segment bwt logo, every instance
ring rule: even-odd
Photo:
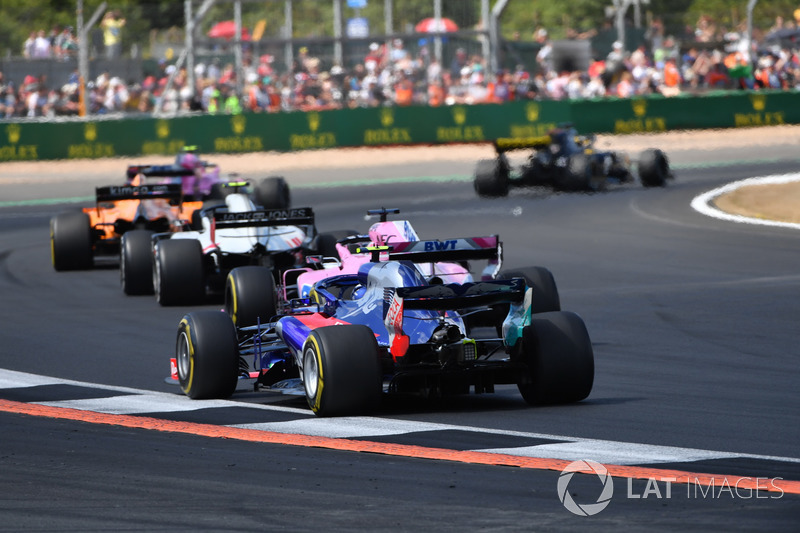
[[[434,251],[455,250],[457,241],[455,240],[449,240],[445,241],[426,241],[424,247],[424,251]]]

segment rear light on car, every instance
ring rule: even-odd
[[[463,355],[463,360],[466,362],[471,362],[476,361],[477,355],[476,342],[471,339],[464,339],[462,343]]]

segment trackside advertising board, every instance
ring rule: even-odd
[[[549,101],[518,101],[500,104],[389,107],[278,113],[248,113],[236,115],[204,115],[168,118],[139,118],[70,120],[38,122],[26,120],[0,122],[0,161],[19,161],[162,155],[175,155],[186,145],[196,145],[202,153],[236,153],[270,151],[282,152],[347,147],[490,142],[498,138],[529,138],[543,135],[561,123],[572,122],[580,133],[625,134],[690,129],[707,129],[800,124],[800,91],[729,91],[701,96],[652,96],[629,99],[606,98],[593,100]]]

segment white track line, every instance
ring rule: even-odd
[[[788,173],[790,174],[774,175],[751,178],[734,182],[699,195],[692,200],[691,207],[702,214],[719,219],[741,223],[800,229],[800,224],[776,221],[731,214],[722,211],[713,206],[713,200],[721,195],[735,190],[741,187],[752,185],[782,184],[800,181],[800,173]]]
[[[312,416],[310,410],[276,406],[269,406],[225,400],[195,401],[181,395],[88,383],[0,369],[0,389],[19,388],[64,384],[96,389],[115,391],[122,394],[105,398],[91,399],[35,402],[42,405],[116,414],[142,414],[160,412],[177,412],[201,409],[232,407],[281,411],[298,415],[298,419],[289,421],[239,424],[229,426],[265,431],[337,438],[364,438],[412,433],[450,430],[560,441],[533,446],[486,448],[475,451],[533,457],[575,460],[588,458],[611,464],[652,464],[734,458],[757,459],[799,464],[800,457],[785,457],[605,440],[571,436],[402,420],[374,417],[317,418]]]

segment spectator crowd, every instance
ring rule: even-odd
[[[302,46],[291,70],[277,69],[273,55],[256,56],[246,51],[241,72],[237,72],[233,64],[214,60],[194,66],[194,88],[187,72],[161,59],[157,73],[140,80],[123,80],[105,73],[87,83],[86,106],[90,114],[163,112],[168,114],[189,112],[228,113],[334,109],[391,105],[438,105],[496,103],[512,100],[623,97],[652,94],[676,95],[682,92],[728,89],[800,89],[800,45],[794,41],[800,33],[800,9],[790,18],[778,17],[772,27],[747,39],[742,27],[734,31],[718,26],[711,17],[701,16],[694,27],[688,27],[682,36],[665,35],[663,24],[655,18],[646,34],[645,44],[629,52],[617,41],[605,57],[595,57],[584,71],[559,70],[554,61],[553,45],[545,28],[536,28],[532,37],[540,45],[535,65],[489,72],[486,58],[458,47],[449,63],[439,65],[425,42],[412,53],[399,38],[385,44],[373,42],[362,60],[350,69],[337,64],[326,65]],[[79,114],[77,71],[61,87],[50,87],[46,79],[29,76],[18,86],[5,81],[0,71],[0,118],[65,116]],[[76,53],[77,43],[70,27],[33,32],[22,48],[25,58],[68,58]],[[119,57],[119,32],[125,21],[115,12],[107,18],[106,57]],[[594,34],[572,32],[572,39],[587,39]]]

